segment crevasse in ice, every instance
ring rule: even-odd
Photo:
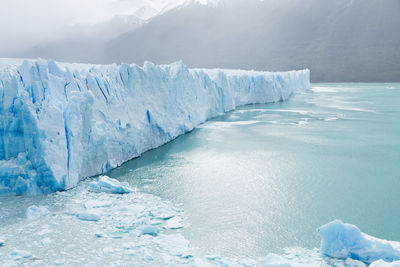
[[[49,60],[39,59],[7,64],[4,60],[0,66],[0,195],[45,193],[72,188],[83,178],[103,173],[135,157],[148,150],[159,146],[194,128],[212,117],[231,110],[240,105],[256,103],[266,103],[285,100],[294,93],[308,90],[310,86],[308,70],[277,73],[256,71],[189,69],[181,62],[159,66],[146,62],[143,67],[125,64],[119,65],[93,65],[58,63]]]

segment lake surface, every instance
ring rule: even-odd
[[[107,174],[136,188],[133,194],[119,195],[91,192],[87,184],[96,177],[81,182],[77,188],[48,195],[9,197],[0,197],[0,239],[4,239],[4,245],[0,246],[0,265],[9,266],[19,265],[36,266],[52,265],[81,266],[175,266],[179,265],[220,266],[221,262],[238,267],[243,258],[252,267],[270,252],[304,263],[308,266],[347,266],[343,261],[335,261],[321,255],[318,248],[321,241],[315,229],[337,218],[356,225],[363,231],[379,238],[400,241],[400,84],[314,84],[311,92],[297,95],[286,102],[271,104],[245,106],[205,123],[193,131],[161,147],[148,152]],[[40,217],[32,219],[27,218],[26,211],[32,205],[46,207],[49,212]],[[97,213],[99,221],[83,221],[78,219],[80,213],[89,211]],[[142,229],[154,229],[147,233]]]
[[[208,122],[192,132],[160,148],[153,150],[109,173],[111,177],[126,181],[144,191],[183,205],[188,224],[183,231],[184,236],[202,253],[215,253],[219,255],[241,257],[258,257],[270,252],[279,252],[288,247],[298,246],[308,248],[318,247],[320,240],[316,228],[337,218],[356,225],[363,231],[378,237],[391,240],[400,240],[400,167],[400,84],[314,84],[312,92],[294,96],[287,102],[262,105],[248,105]]]

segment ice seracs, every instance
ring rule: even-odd
[[[339,220],[336,220],[318,228],[318,231],[322,239],[321,246],[321,252],[329,257],[344,259],[349,258],[367,263],[375,262],[381,260],[387,262],[400,261],[400,242],[388,241],[370,236],[362,232],[355,225],[344,223]],[[382,262],[377,262],[375,266],[381,266]]]
[[[310,89],[309,70],[276,73],[249,71],[189,69],[181,62],[159,66],[146,62],[143,67],[125,64],[119,65],[92,65],[59,63],[49,60],[26,60],[21,63],[11,60],[1,60],[0,69],[0,195],[30,194],[45,193],[72,188],[83,178],[101,174],[112,169],[150,149],[155,148],[191,130],[208,119],[246,104],[275,102],[288,99],[292,94]]]

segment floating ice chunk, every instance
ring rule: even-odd
[[[41,235],[40,236],[49,234],[53,233],[53,230],[51,230],[46,227],[47,228],[45,228],[42,230],[38,232],[37,231],[37,235]]]
[[[128,183],[124,182],[119,182],[118,180],[111,178],[107,176],[100,176],[97,181],[92,181],[94,182],[89,183],[89,186],[90,190],[97,192],[103,192],[117,194],[121,194],[130,193],[134,191],[130,188]]]
[[[133,215],[140,216],[138,215],[146,210],[146,207],[142,205],[138,205],[137,204],[133,205],[130,205],[120,210],[122,211]]]
[[[94,237],[101,238],[105,235],[103,233],[99,232],[98,232],[94,234],[96,236]]]
[[[51,243],[52,242],[50,238],[47,237],[41,240],[42,245],[46,245]]]
[[[400,261],[388,262],[381,260],[377,260],[379,261],[376,261],[369,265],[369,267],[400,267]]]
[[[148,225],[144,225],[146,226],[141,226],[136,229],[138,230],[144,235],[153,235],[153,236],[157,235],[160,231],[160,229],[154,226]]]
[[[67,197],[71,197],[72,196],[71,193],[64,191],[57,191],[56,194],[62,196]]]
[[[1,238],[0,239],[0,247],[4,246],[5,242],[5,240]]]
[[[14,249],[10,252],[10,255],[15,256],[18,258],[28,258],[32,257],[32,254],[30,252],[22,250]]]
[[[238,260],[238,263],[239,265],[244,267],[257,266],[257,261],[253,259],[247,258],[242,259]]]
[[[29,207],[28,206],[26,213],[26,217],[31,220],[36,219],[45,215],[49,213],[48,209],[46,207],[42,206],[39,206],[33,205]]]
[[[57,265],[64,265],[65,263],[65,259],[56,259],[55,261],[54,259],[54,264]]]
[[[115,252],[116,251],[118,250],[112,247],[109,246],[102,249],[102,250],[104,254],[111,253]]]
[[[112,205],[112,201],[108,201],[94,200],[90,200],[86,202],[84,204],[87,209],[100,208],[104,207],[108,207]]]
[[[192,257],[192,255],[189,241],[185,239],[182,235],[178,234],[172,234],[170,235],[162,235],[155,241],[158,243],[169,253],[174,256],[178,256],[183,258],[187,258]]]
[[[208,255],[204,257],[206,258],[206,259],[219,266],[229,266],[229,264],[226,260],[219,256],[212,255]]]
[[[179,229],[184,227],[182,218],[176,216],[167,220],[165,224],[164,223],[163,228],[170,229]]]
[[[155,218],[165,220],[167,220],[174,217],[176,214],[177,213],[171,210],[172,209],[165,208],[165,210],[162,210],[162,208],[155,208],[157,209],[152,209],[151,212]]]
[[[262,264],[262,266],[269,267],[305,267],[308,265],[304,265],[296,262],[292,260],[289,260],[283,257],[276,254],[271,253],[261,260]]]
[[[100,216],[97,213],[89,211],[82,211],[84,212],[80,212],[76,213],[76,217],[81,220],[88,221],[96,221],[100,220]]]
[[[124,242],[122,245],[123,248],[129,250],[127,249],[132,249],[136,247],[137,245],[137,243],[133,242]]]
[[[153,259],[152,253],[153,255],[152,251],[148,250],[150,249],[145,249],[143,253],[143,260],[149,262],[149,261],[153,261],[154,257]]]
[[[337,220],[320,227],[318,231],[322,239],[321,248],[322,253],[330,257],[343,259],[350,258],[367,263],[371,263],[375,261],[382,260],[389,262],[400,260],[400,242],[389,241],[373,237],[361,232],[355,225],[344,223],[339,220]]]

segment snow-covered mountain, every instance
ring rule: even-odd
[[[193,4],[172,10],[156,18],[142,27],[122,35],[107,44],[106,49],[110,53],[104,53],[101,62],[135,62],[140,63],[146,60],[162,63],[183,59],[189,66],[198,67],[251,68],[270,70],[285,70],[309,67],[312,71],[313,81],[400,81],[400,35],[398,30],[400,23],[400,1],[396,0],[381,1],[377,0],[331,0],[327,1],[311,0],[289,0],[271,1],[233,0],[224,2],[216,7]]]
[[[14,34],[11,34],[11,40],[7,43],[0,43],[0,57],[41,57],[73,62],[94,62],[99,55],[104,54],[105,44],[123,34],[137,29],[150,21],[154,18],[175,8],[192,3],[200,3],[204,5],[210,2],[217,3],[221,0],[136,0],[132,1],[120,0],[109,0],[111,8],[107,14],[100,15],[101,19],[92,16],[75,18],[75,22],[73,21],[60,25],[58,21],[51,18],[42,18],[41,24],[34,22],[22,28],[14,28],[22,34],[17,38],[13,38]],[[55,25],[38,29],[36,25],[42,25],[46,21],[50,24],[54,23]],[[42,15],[40,11],[34,10],[32,16],[35,18]],[[0,25],[0,35],[2,31],[2,25]],[[16,43],[19,39],[21,42]]]
[[[159,12],[144,23],[132,24],[119,24],[118,30],[111,31],[114,35],[102,34],[109,37],[99,40],[91,37],[88,42],[82,43],[79,38],[71,38],[61,43],[43,44],[23,53],[2,56],[42,57],[65,61],[103,63],[124,62],[141,64],[146,60],[158,63],[167,63],[182,59],[191,67],[216,67],[273,70],[280,71],[307,68],[312,69],[312,81],[382,81],[400,81],[400,35],[398,29],[400,22],[400,0],[329,0],[325,1],[313,0],[245,0],[205,1],[201,0],[179,1],[164,0],[162,9],[158,6],[153,6]],[[127,9],[125,16],[132,16],[131,10]],[[113,28],[111,22],[102,28]],[[89,32],[111,32],[107,30],[97,31],[93,29]]]
[[[82,2],[78,0],[62,0],[58,1],[40,0],[34,2],[29,0],[11,1],[6,0],[1,6],[0,13],[0,34],[5,42],[0,42],[0,57],[7,57],[27,55],[58,58],[62,57],[71,60],[76,57],[82,61],[94,54],[94,50],[100,52],[99,46],[119,35],[135,29],[151,19],[191,0],[107,0],[103,1],[89,0]],[[22,22],[21,17],[30,23]],[[24,9],[19,8],[24,5]],[[11,14],[19,14],[17,16]]]

